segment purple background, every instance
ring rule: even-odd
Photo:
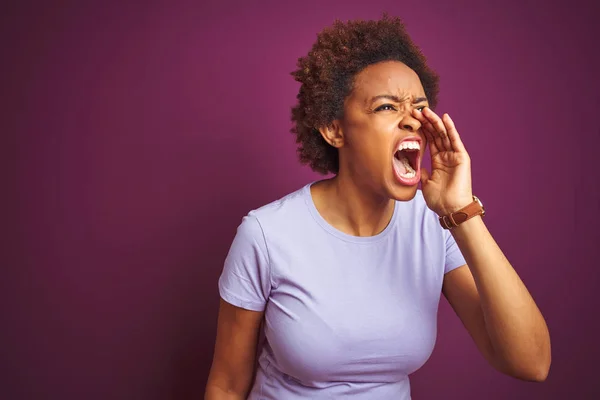
[[[439,340],[430,361],[412,377],[414,399],[591,399],[600,397],[598,299],[597,225],[600,220],[599,168],[595,159],[600,141],[598,116],[600,59],[597,40],[600,35],[593,1],[514,1],[510,2],[442,1],[310,1],[284,2],[228,1],[150,2],[136,6],[122,2],[41,2],[2,7],[0,29],[2,45],[2,170],[5,174],[2,238],[0,393],[1,399],[201,399],[211,360],[218,302],[217,281],[226,252],[243,214],[319,177],[297,163],[289,116],[298,87],[289,74],[314,41],[317,32],[335,19],[378,18],[385,9],[405,19],[408,29],[442,77],[439,112],[450,112],[473,159],[474,191],[485,202],[489,228],[533,294],[549,323],[553,348],[553,363],[548,380],[542,384],[525,383],[502,375],[489,368],[444,299],[441,303]]]

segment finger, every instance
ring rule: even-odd
[[[431,145],[435,147],[435,151],[432,151],[432,155],[440,151],[445,151],[444,146],[443,148],[443,143],[437,132],[437,129],[433,125],[431,121],[426,116],[422,114],[422,118],[421,121],[424,128],[424,132],[426,132]],[[428,111],[423,110],[424,113]]]
[[[448,137],[447,129],[442,120],[435,112],[428,108],[425,114],[432,126],[434,138],[440,151],[452,151],[451,143]]]
[[[445,125],[446,125],[448,134],[453,150],[459,152],[466,152],[466,150],[458,132],[455,126],[453,121],[449,115],[450,114],[444,114],[444,117],[443,117]]]
[[[440,151],[452,151],[452,146],[448,136],[447,130],[445,125],[441,118],[434,112],[430,108],[425,108],[423,113],[425,117],[429,120],[434,129],[434,136],[437,145]]]
[[[421,111],[414,109],[413,114],[417,120],[421,123],[421,130],[425,136],[429,145],[431,154],[432,156],[438,153],[440,150],[437,146],[434,135],[435,130],[430,122],[423,116]]]

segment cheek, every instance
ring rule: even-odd
[[[369,135],[364,135],[364,140],[361,139],[354,150],[356,158],[363,168],[373,172],[380,171],[390,166],[392,160],[391,141],[389,135],[382,134],[381,132],[369,132]]]
[[[346,144],[353,159],[359,164],[355,167],[372,171],[379,170],[388,165],[391,165],[392,149],[395,129],[397,129],[397,125],[391,118],[386,120],[374,118],[363,118],[354,120],[347,120],[345,124],[345,130]]]

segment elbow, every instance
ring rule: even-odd
[[[524,381],[533,382],[544,382],[548,377],[551,365],[551,353],[549,347],[547,349],[536,354],[521,354],[517,356],[507,357],[495,358],[495,367],[501,372],[507,375]]]
[[[551,350],[549,341],[542,349],[534,359],[535,361],[531,363],[531,367],[529,369],[528,380],[534,382],[544,382],[548,377],[551,365]]]
[[[516,378],[522,380],[532,382],[545,382],[549,374],[551,362],[549,353],[548,356],[542,357],[535,360],[530,360],[526,363],[520,363],[506,372]]]
[[[536,367],[532,376],[534,382],[544,382],[548,377],[551,365],[551,353],[549,347],[547,351],[541,361],[538,362]]]
[[[550,365],[540,365],[532,368],[525,372],[522,372],[522,375],[517,377],[523,380],[531,382],[536,382],[540,383],[546,381],[549,374]]]
[[[530,382],[543,382],[547,379],[549,372],[549,365],[541,363],[535,365],[514,367],[496,368],[501,372],[507,375],[520,380]]]
[[[532,377],[532,381],[535,382],[543,382],[547,379],[549,372],[549,367],[543,369],[541,369],[534,375]]]

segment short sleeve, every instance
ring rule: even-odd
[[[447,273],[461,266],[467,264],[461,252],[452,235],[448,230],[444,229],[445,245],[446,249],[445,256],[445,264],[444,273]]]
[[[225,261],[223,270],[218,283],[220,296],[227,302],[238,307],[255,311],[263,311],[269,296],[271,286],[270,281],[269,262],[265,239],[260,223],[255,216],[247,215],[242,219],[228,253]]]

